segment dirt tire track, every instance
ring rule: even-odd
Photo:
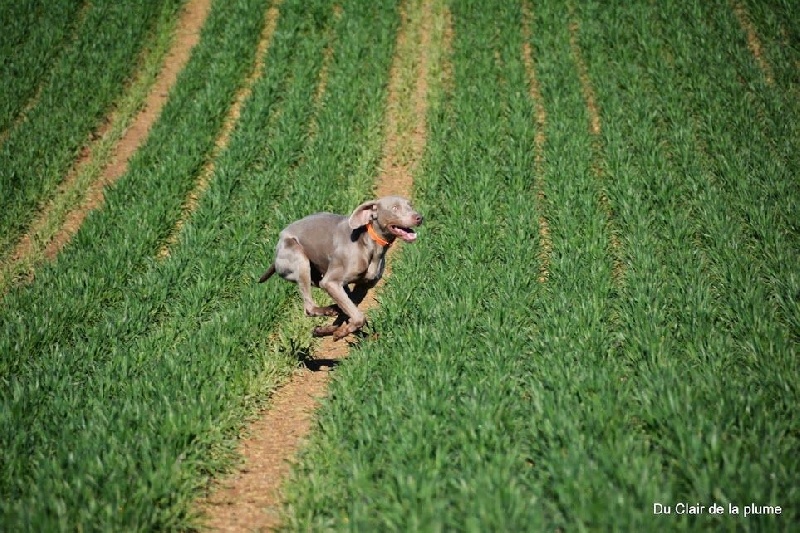
[[[8,264],[3,265],[3,276],[10,275],[21,265],[33,264],[40,254],[44,260],[53,260],[80,228],[88,213],[101,206],[104,200],[104,189],[113,184],[126,172],[129,160],[146,139],[151,128],[160,115],[179,73],[185,66],[194,47],[199,42],[200,32],[210,10],[212,0],[188,0],[179,16],[170,48],[149,91],[144,104],[118,142],[112,147],[109,161],[101,171],[99,177],[88,185],[78,206],[69,210],[55,233],[48,237],[44,229],[58,219],[61,206],[51,203],[40,213],[9,256]],[[58,188],[58,195],[76,194],[77,178],[87,168],[94,164],[94,152],[108,133],[115,119],[113,112],[93,135],[94,141],[85,147],[69,174]],[[25,274],[30,280],[33,275],[33,266]],[[5,277],[0,285],[7,286]],[[47,242],[39,242],[43,237]]]
[[[609,236],[609,243],[612,266],[612,279],[616,285],[623,283],[625,266],[621,258],[622,246],[614,222],[613,210],[604,185],[602,181],[606,178],[603,140],[601,134],[601,118],[596,96],[579,42],[580,27],[574,5],[569,3],[569,38],[571,51],[577,70],[589,117],[589,132],[592,138],[592,171],[601,184],[598,201],[601,210],[605,216],[607,229]]]
[[[290,381],[275,392],[268,410],[247,428],[247,437],[240,441],[239,452],[244,460],[243,465],[232,475],[219,482],[210,496],[199,505],[205,517],[205,526],[210,530],[224,532],[271,530],[279,525],[281,516],[279,484],[289,473],[291,459],[303,439],[311,430],[312,416],[318,402],[326,393],[329,371],[338,360],[347,354],[347,345],[341,345],[323,348],[317,354],[318,358],[323,351],[330,360],[326,366],[318,359],[315,366],[296,371]]]
[[[65,215],[63,203],[51,202],[39,214],[31,225],[29,230],[19,241],[2,267],[0,286],[7,288],[10,276],[22,276],[29,281],[33,278],[35,265],[43,260],[52,260],[78,231],[89,212],[99,207],[103,201],[103,192],[106,187],[116,182],[127,170],[128,161],[145,140],[151,128],[160,115],[179,73],[187,63],[192,50],[199,40],[201,29],[211,7],[211,0],[189,0],[183,8],[174,30],[174,35],[140,111],[136,113],[127,128],[110,148],[102,145],[118,120],[117,111],[112,112],[102,125],[92,136],[92,142],[85,147],[68,175],[58,187],[57,197],[78,196],[77,207],[68,208]],[[98,177],[87,184],[79,185],[79,177],[94,165],[96,152],[111,153],[105,167],[98,167]],[[58,223],[63,215],[63,222]]]
[[[170,254],[170,248],[176,244],[183,226],[197,208],[201,198],[207,189],[216,167],[216,161],[221,153],[227,148],[233,131],[240,118],[241,110],[245,103],[252,93],[252,87],[255,82],[262,77],[266,58],[277,24],[280,1],[276,1],[274,5],[266,11],[264,26],[257,47],[253,69],[235,95],[234,102],[230,108],[224,120],[222,128],[216,140],[210,157],[201,170],[194,187],[189,193],[182,207],[182,213],[166,241],[156,254],[158,259],[166,259]]]
[[[731,0],[731,7],[742,29],[745,33],[748,46],[757,64],[763,75],[767,85],[774,86],[774,74],[771,66],[764,56],[762,43],[758,36],[756,29],[745,6],[739,0]]]
[[[36,268],[41,262],[54,259],[80,228],[87,215],[103,203],[103,189],[113,184],[125,173],[129,160],[147,137],[151,128],[160,115],[179,73],[183,69],[200,37],[200,31],[211,7],[211,0],[187,0],[175,25],[174,34],[153,81],[137,80],[134,84],[142,84],[147,92],[142,109],[134,114],[125,131],[113,133],[120,136],[117,141],[107,138],[115,128],[126,127],[115,109],[93,135],[91,142],[84,147],[68,175],[58,187],[56,195],[62,201],[52,201],[40,212],[0,267],[0,292],[4,292],[13,284],[20,281],[32,282]],[[93,180],[87,183],[83,178]]]
[[[601,122],[595,93],[593,88],[585,61],[582,54],[578,38],[579,32],[579,23],[577,22],[574,7],[571,3],[569,7],[570,17],[569,29],[570,45],[571,50],[578,72],[579,78],[587,108],[589,119],[589,131],[595,137],[600,135],[601,131]]]
[[[552,250],[552,242],[549,224],[545,214],[546,198],[544,186],[545,170],[544,150],[546,141],[545,131],[547,120],[547,115],[533,58],[533,53],[531,44],[533,13],[529,1],[523,2],[523,18],[522,23],[523,45],[522,56],[529,82],[529,94],[534,106],[537,127],[534,139],[535,163],[534,173],[535,207],[540,214],[538,222],[539,226],[540,250],[538,254],[540,264],[538,281],[543,284],[548,280]]]
[[[172,48],[168,54],[163,67],[147,99],[145,106],[119,143],[111,160],[102,177],[90,186],[83,204],[69,214],[61,230],[45,249],[45,257],[52,259],[66,245],[82,224],[89,212],[99,207],[104,201],[104,189],[113,184],[127,171],[129,160],[147,137],[151,128],[160,115],[179,73],[185,66],[195,45],[199,42],[200,32],[210,10],[212,0],[189,0],[184,7],[177,27],[175,40]]]
[[[314,352],[314,359],[296,372],[288,383],[276,391],[271,407],[248,430],[249,437],[242,440],[240,451],[244,459],[244,466],[219,486],[201,506],[209,517],[208,526],[213,530],[230,532],[235,531],[271,530],[280,526],[282,510],[281,484],[289,473],[292,460],[309,433],[317,403],[326,395],[331,368],[349,353],[349,345],[326,337]],[[380,177],[376,183],[375,192],[377,196],[392,194],[411,196],[413,173],[418,167],[425,147],[428,96],[429,50],[431,44],[433,0],[410,0],[417,8],[413,14],[407,13],[408,3],[404,7],[391,68],[387,102],[386,131]],[[373,291],[361,305],[365,311],[377,306]],[[413,81],[403,77],[413,70]]]

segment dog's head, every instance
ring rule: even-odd
[[[350,216],[349,224],[352,229],[357,229],[365,226],[375,221],[374,229],[391,243],[397,236],[407,242],[412,242],[418,237],[414,229],[423,222],[423,216],[415,210],[408,199],[397,196],[387,196],[379,199],[366,202],[357,207]]]

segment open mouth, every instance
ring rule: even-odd
[[[391,233],[407,242],[413,241],[417,238],[417,234],[415,233],[413,229],[396,225],[389,225],[388,228]]]

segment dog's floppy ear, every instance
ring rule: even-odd
[[[378,200],[371,200],[360,205],[351,213],[349,220],[349,225],[351,229],[357,229],[366,225],[373,219],[373,215],[377,209]]]

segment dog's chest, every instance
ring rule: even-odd
[[[375,281],[381,278],[383,272],[385,263],[383,254],[373,254],[360,265],[360,278],[364,281]]]
[[[365,275],[366,279],[371,281],[376,280],[380,278],[383,272],[384,266],[384,257],[379,257],[370,261]]]

